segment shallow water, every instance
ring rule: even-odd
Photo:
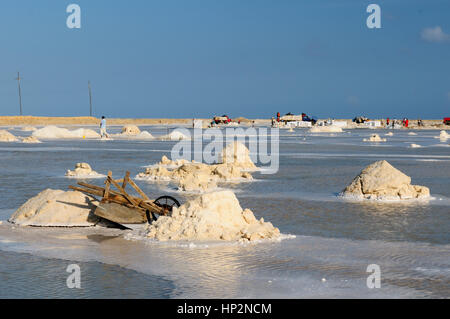
[[[255,182],[220,186],[234,190],[242,206],[252,209],[256,216],[272,222],[284,234],[291,234],[297,237],[278,242],[247,245],[207,243],[199,245],[158,243],[124,239],[122,232],[97,229],[46,229],[13,227],[5,222],[0,227],[0,297],[124,297],[177,297],[284,297],[344,297],[373,298],[419,297],[448,298],[450,290],[450,145],[435,138],[440,131],[414,131],[419,135],[413,136],[395,129],[393,137],[385,136],[386,130],[351,130],[344,133],[311,134],[304,130],[296,130],[293,134],[280,129],[280,171],[275,175],[254,174]],[[4,197],[0,205],[0,220],[5,220],[26,200],[46,188],[66,189],[76,180],[64,178],[65,170],[73,168],[76,162],[88,162],[97,172],[105,174],[109,168],[117,178],[129,170],[134,177],[145,166],[158,162],[162,155],[168,155],[175,142],[114,140],[110,141],[80,140],[53,140],[42,144],[0,143],[0,190]],[[426,202],[390,203],[345,201],[336,196],[366,165],[384,158],[411,177],[414,184],[429,186],[434,199]],[[174,192],[170,185],[137,181],[144,191],[154,197],[170,192],[183,201],[193,196]],[[65,269],[69,263],[79,263],[82,271],[82,290],[70,290],[65,285],[67,274]],[[366,268],[369,264],[379,264],[382,274],[382,289],[368,289]],[[368,143],[361,141],[374,132],[389,140],[384,143]],[[156,136],[166,134],[167,127],[141,127]],[[31,133],[12,130],[12,134],[25,136]],[[423,148],[409,148],[411,143],[420,144]],[[102,180],[90,180],[99,185]]]

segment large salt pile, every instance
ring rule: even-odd
[[[41,141],[37,139],[37,138],[33,136],[28,136],[30,137],[23,138],[22,141],[23,143],[34,144],[41,143]]]
[[[411,178],[395,168],[386,161],[376,161],[367,167],[353,180],[351,184],[344,189],[343,196],[367,199],[388,200],[426,198],[430,196],[430,192],[428,188],[423,186],[411,185]]]
[[[122,129],[121,134],[130,135],[137,135],[141,133],[140,128],[134,125],[125,125]]]
[[[257,220],[251,210],[247,209],[243,210],[233,192],[229,191],[218,192],[205,194],[197,198],[186,203],[178,208],[174,207],[173,211],[171,216],[162,216],[156,221],[147,227],[147,237],[163,241],[173,240],[177,241],[181,240],[192,241],[239,241],[243,242],[254,241],[264,239],[274,239],[280,237],[280,231],[269,222],[265,222],[263,218]]]
[[[386,142],[387,140],[382,138],[377,134],[372,134],[369,139],[363,139],[364,142]]]
[[[248,170],[256,170],[257,168],[253,162],[250,157],[250,153],[246,146],[239,142],[235,141],[235,142],[228,144],[222,151],[221,155],[222,163],[227,164],[231,164],[238,167]]]
[[[47,126],[37,130],[32,133],[32,136],[43,139],[73,139],[96,138],[100,138],[100,135],[96,132],[94,130],[81,128],[71,131],[67,129],[54,126]]]
[[[9,132],[5,130],[0,130],[0,142],[15,142],[19,140],[14,136],[14,135]]]
[[[191,138],[185,135],[181,132],[175,130],[168,134],[163,136],[159,137],[160,140],[166,140],[175,141],[184,140],[188,140]]]
[[[93,213],[98,202],[92,197],[79,192],[47,189],[36,196],[30,199],[24,204],[10,217],[9,222],[20,225],[25,226],[70,227],[82,227],[93,226],[98,222],[98,218]]]
[[[309,132],[314,133],[338,133],[343,132],[342,128],[338,126],[332,125],[325,126],[321,126],[317,125],[318,126],[313,126],[309,131]]]
[[[91,166],[87,163],[77,163],[74,170],[67,170],[65,176],[69,177],[84,178],[95,178],[104,177],[104,175],[98,173],[92,170]]]

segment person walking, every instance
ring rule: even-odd
[[[106,121],[105,116],[102,116],[102,119],[100,125],[100,132],[101,138],[105,138],[104,137],[108,138],[109,136],[106,131]]]

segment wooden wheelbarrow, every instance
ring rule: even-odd
[[[130,172],[127,171],[125,177],[119,180],[113,180],[111,171],[109,171],[105,183],[105,187],[98,186],[82,182],[76,183],[82,187],[73,186],[69,186],[70,189],[82,192],[90,195],[102,197],[100,202],[94,213],[96,215],[119,225],[125,228],[122,224],[141,224],[146,222],[150,223],[157,219],[158,215],[170,215],[174,206],[179,207],[180,203],[173,197],[165,195],[152,200],[140,189],[130,177]],[[139,194],[139,197],[130,195],[125,189],[128,184]],[[117,190],[110,189],[114,186]]]

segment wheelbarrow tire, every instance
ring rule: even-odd
[[[170,213],[171,213],[174,206],[179,207],[181,206],[180,202],[175,198],[171,196],[166,195],[164,196],[158,197],[155,201],[154,199],[154,204],[158,205],[158,206],[163,208],[169,212]]]

